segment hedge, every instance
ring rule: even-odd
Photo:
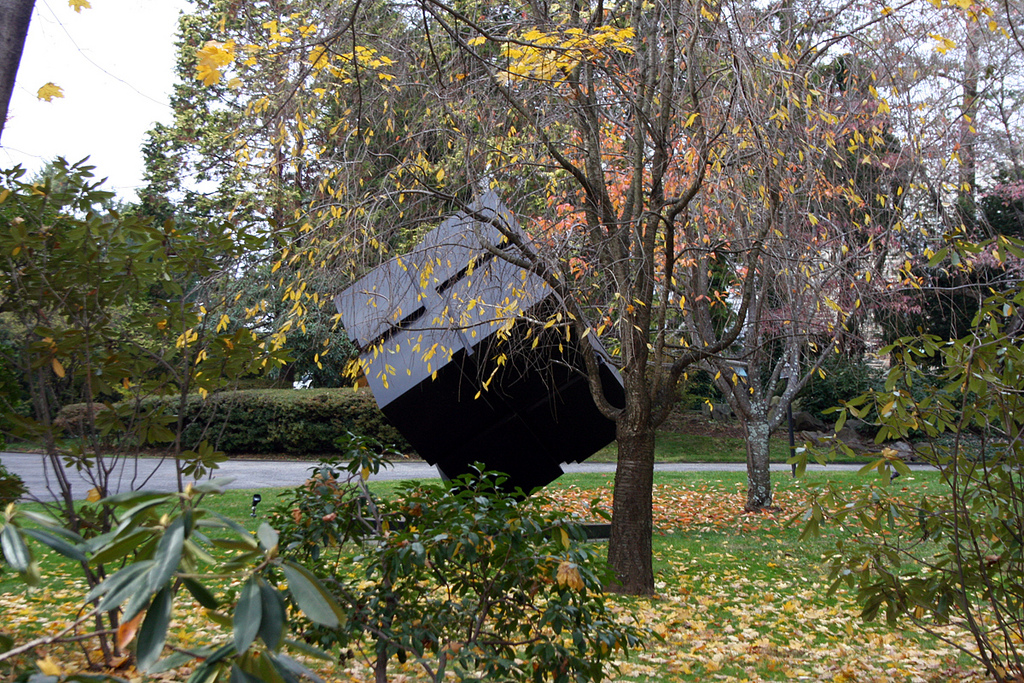
[[[369,390],[339,389],[261,389],[220,392],[203,399],[197,395],[189,396],[186,404],[185,427],[182,436],[184,448],[195,448],[206,430],[205,438],[226,454],[267,454],[326,455],[338,453],[334,442],[348,433],[369,436],[404,453],[411,453],[411,447],[380,411]],[[77,433],[86,413],[86,404],[73,404],[62,409],[57,421],[70,433]],[[143,410],[153,410],[158,404],[157,400],[145,400],[142,404]]]

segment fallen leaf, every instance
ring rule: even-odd
[[[45,658],[36,661],[36,665],[42,673],[48,676],[61,676],[63,672],[59,664],[50,655]]]

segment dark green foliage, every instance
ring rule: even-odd
[[[680,385],[679,391],[680,397],[678,409],[683,410],[699,410],[710,401],[712,404],[724,402],[724,398],[721,392],[715,384],[710,374],[702,370],[697,370],[686,375]]]
[[[882,370],[869,366],[863,359],[858,360],[842,354],[832,354],[821,367],[824,377],[817,373],[798,395],[799,408],[827,422],[833,421],[835,416],[827,411],[833,408],[840,406],[842,402],[860,395],[869,390],[881,387],[883,378]]]
[[[185,407],[185,427],[182,434],[183,448],[196,449],[203,440],[211,441],[219,450],[229,454],[286,454],[302,455],[338,453],[336,442],[350,433],[366,436],[409,453],[410,447],[398,431],[390,425],[368,391],[347,389],[261,389],[217,392],[204,399],[198,395],[189,395]],[[88,409],[84,403],[64,407],[57,419],[70,434],[75,434]],[[144,410],[153,411],[167,404],[154,399],[148,399],[142,402]]]
[[[310,478],[289,495],[283,495],[270,513],[271,524],[280,532],[285,553],[291,557],[306,561],[318,562],[328,549],[340,549],[348,541],[365,538],[374,531],[377,512],[367,490],[360,483],[364,474],[375,473],[388,462],[387,457],[390,453],[377,441],[369,437],[347,434],[335,444],[344,461],[329,459],[310,469]]]
[[[0,557],[30,585],[40,583],[33,540],[78,563],[86,571],[105,565],[110,569],[84,596],[75,626],[91,621],[96,611],[121,615],[119,635],[134,641],[137,669],[145,675],[192,664],[191,681],[279,681],[320,680],[287,652],[337,661],[337,656],[309,644],[311,634],[329,634],[320,643],[365,645],[379,682],[387,681],[387,664],[393,659],[418,662],[435,683],[450,679],[583,683],[603,681],[613,657],[640,645],[641,629],[604,606],[596,550],[585,544],[583,531],[558,516],[542,498],[503,493],[501,476],[484,473],[448,484],[408,485],[393,502],[374,503],[365,480],[385,463],[372,440],[351,436],[343,443],[347,464],[322,463],[311,483],[298,488],[254,533],[203,503],[207,495],[223,492],[217,479],[198,483],[179,493],[127,492],[105,498],[97,503],[115,511],[119,525],[108,533],[85,539],[53,517],[12,507],[0,514]],[[177,610],[194,609],[195,599],[206,608],[209,626],[197,630],[195,643],[167,652],[167,636]],[[0,640],[0,667],[12,656],[13,639]],[[82,641],[81,629],[68,629],[69,639]],[[238,588],[215,596],[231,580]],[[352,544],[373,533],[373,543]],[[96,680],[117,680],[98,673]]]
[[[996,184],[980,199],[980,205],[987,227],[995,234],[1020,238],[1024,237],[1024,181],[1013,170],[1004,170],[996,173]]]
[[[0,462],[0,509],[4,508],[7,504],[16,501],[22,497],[27,491],[23,481],[18,475],[10,472]]]
[[[972,320],[979,309],[984,298],[993,289],[1002,289],[1005,285],[1007,273],[1003,268],[984,265],[980,265],[969,270],[962,270],[950,262],[936,265],[922,264],[914,268],[913,273],[922,279],[927,286],[907,294],[903,303],[896,307],[880,309],[874,314],[883,331],[883,338],[889,344],[902,337],[919,334],[933,335],[945,340],[959,339],[970,333]],[[938,363],[938,359],[923,361]]]
[[[895,361],[882,388],[849,401],[839,418],[877,416],[880,441],[921,435],[915,446],[916,456],[940,470],[945,492],[908,501],[893,485],[872,484],[853,494],[828,487],[804,516],[807,534],[827,519],[860,526],[864,532],[839,545],[831,565],[834,587],[844,583],[857,593],[866,620],[884,613],[891,624],[905,618],[932,632],[950,622],[972,634],[975,648],[962,650],[979,662],[996,681],[1019,681],[1024,675],[1024,653],[1018,648],[1024,637],[1024,598],[1020,579],[1024,571],[1024,469],[1024,351],[1020,343],[1024,285],[1018,282],[1012,290],[991,295],[980,307],[968,334],[952,341],[927,334],[901,339],[889,349]],[[881,457],[870,466],[887,473],[910,474],[895,451],[882,449]],[[984,246],[1024,259],[1024,244],[1001,237]],[[952,245],[962,260],[979,245]],[[932,364],[942,368],[937,378],[930,373]]]
[[[511,681],[600,681],[606,676],[605,665],[619,651],[627,652],[640,644],[640,629],[619,620],[605,607],[601,586],[609,577],[581,528],[552,513],[543,497],[502,492],[502,475],[483,473],[451,482],[407,483],[393,501],[372,501],[355,468],[324,465],[318,468],[314,478],[273,511],[272,522],[281,532],[282,554],[312,567],[339,607],[336,624],[329,613],[317,620],[299,603],[312,622],[304,637],[321,648],[369,646],[378,680],[385,680],[389,662],[416,661],[434,681],[475,679]],[[375,542],[363,545],[363,554],[353,559],[339,554],[342,542],[360,534],[373,533]],[[289,587],[298,577],[288,576]]]
[[[5,331],[0,329],[0,373],[0,449],[6,444],[6,434],[12,431],[13,426],[6,413],[22,414],[26,412],[28,407],[26,400],[27,393],[23,382],[19,380],[19,374],[16,367],[9,359],[13,357],[16,352],[14,345],[3,339]],[[0,328],[4,324],[0,320]]]

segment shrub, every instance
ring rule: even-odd
[[[503,476],[490,473],[461,477],[454,482],[407,483],[392,501],[372,501],[356,467],[343,468],[323,463],[314,477],[275,509],[270,522],[280,533],[281,554],[315,570],[337,606],[338,625],[311,624],[303,636],[320,647],[352,647],[369,653],[377,681],[386,681],[391,660],[416,662],[434,683],[447,680],[551,681],[555,683],[602,681],[607,674],[606,664],[640,644],[641,630],[616,618],[603,602],[602,580],[610,578],[582,529],[548,511],[543,498],[503,492]],[[376,535],[357,558],[341,555],[341,544],[360,530]]]
[[[10,503],[14,502],[21,498],[27,491],[23,481],[18,475],[10,472],[0,462],[0,511]]]
[[[822,365],[823,377],[817,373],[798,396],[801,409],[810,413],[826,422],[834,421],[834,415],[830,414],[829,409],[840,406],[842,402],[858,396],[872,389],[879,388],[884,380],[882,371],[869,365],[862,360],[853,359],[843,354],[835,354]]]
[[[183,448],[195,450],[204,439],[227,454],[275,454],[284,453],[296,455],[329,454],[338,452],[335,442],[350,433],[368,437],[407,453],[412,448],[387,420],[368,391],[347,389],[256,389],[213,393],[205,399],[198,395],[188,396],[185,406],[185,427],[182,434]],[[70,433],[78,435],[86,413],[86,404],[76,404],[63,408],[57,420]],[[155,398],[142,401],[143,412],[163,411],[173,415],[176,405]]]
[[[1018,284],[1014,292],[996,294],[985,301],[974,320],[971,334],[951,342],[929,335],[903,339],[889,349],[895,360],[883,388],[850,400],[839,418],[878,415],[880,441],[922,434],[915,446],[915,455],[940,471],[943,491],[911,500],[889,481],[895,473],[910,474],[895,450],[885,448],[873,466],[887,475],[851,494],[832,486],[824,490],[804,516],[806,533],[813,533],[824,520],[858,526],[861,532],[840,543],[832,560],[833,589],[844,583],[856,594],[868,621],[883,612],[891,624],[905,619],[943,639],[947,623],[966,630],[974,637],[974,648],[961,648],[965,655],[975,658],[997,682],[1024,681],[1024,596],[1020,581],[1024,568],[1024,445],[1019,437],[1024,431],[1024,351],[1020,343],[1020,311],[1024,306],[1024,284]],[[1000,246],[1018,258],[1024,258],[1024,245],[1003,239]],[[943,369],[936,385],[928,373],[935,364]],[[979,438],[965,438],[968,432],[978,432]]]

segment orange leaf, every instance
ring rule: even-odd
[[[124,650],[135,637],[146,612],[142,611],[138,615],[128,622],[121,623],[117,630],[116,646],[120,650]]]

